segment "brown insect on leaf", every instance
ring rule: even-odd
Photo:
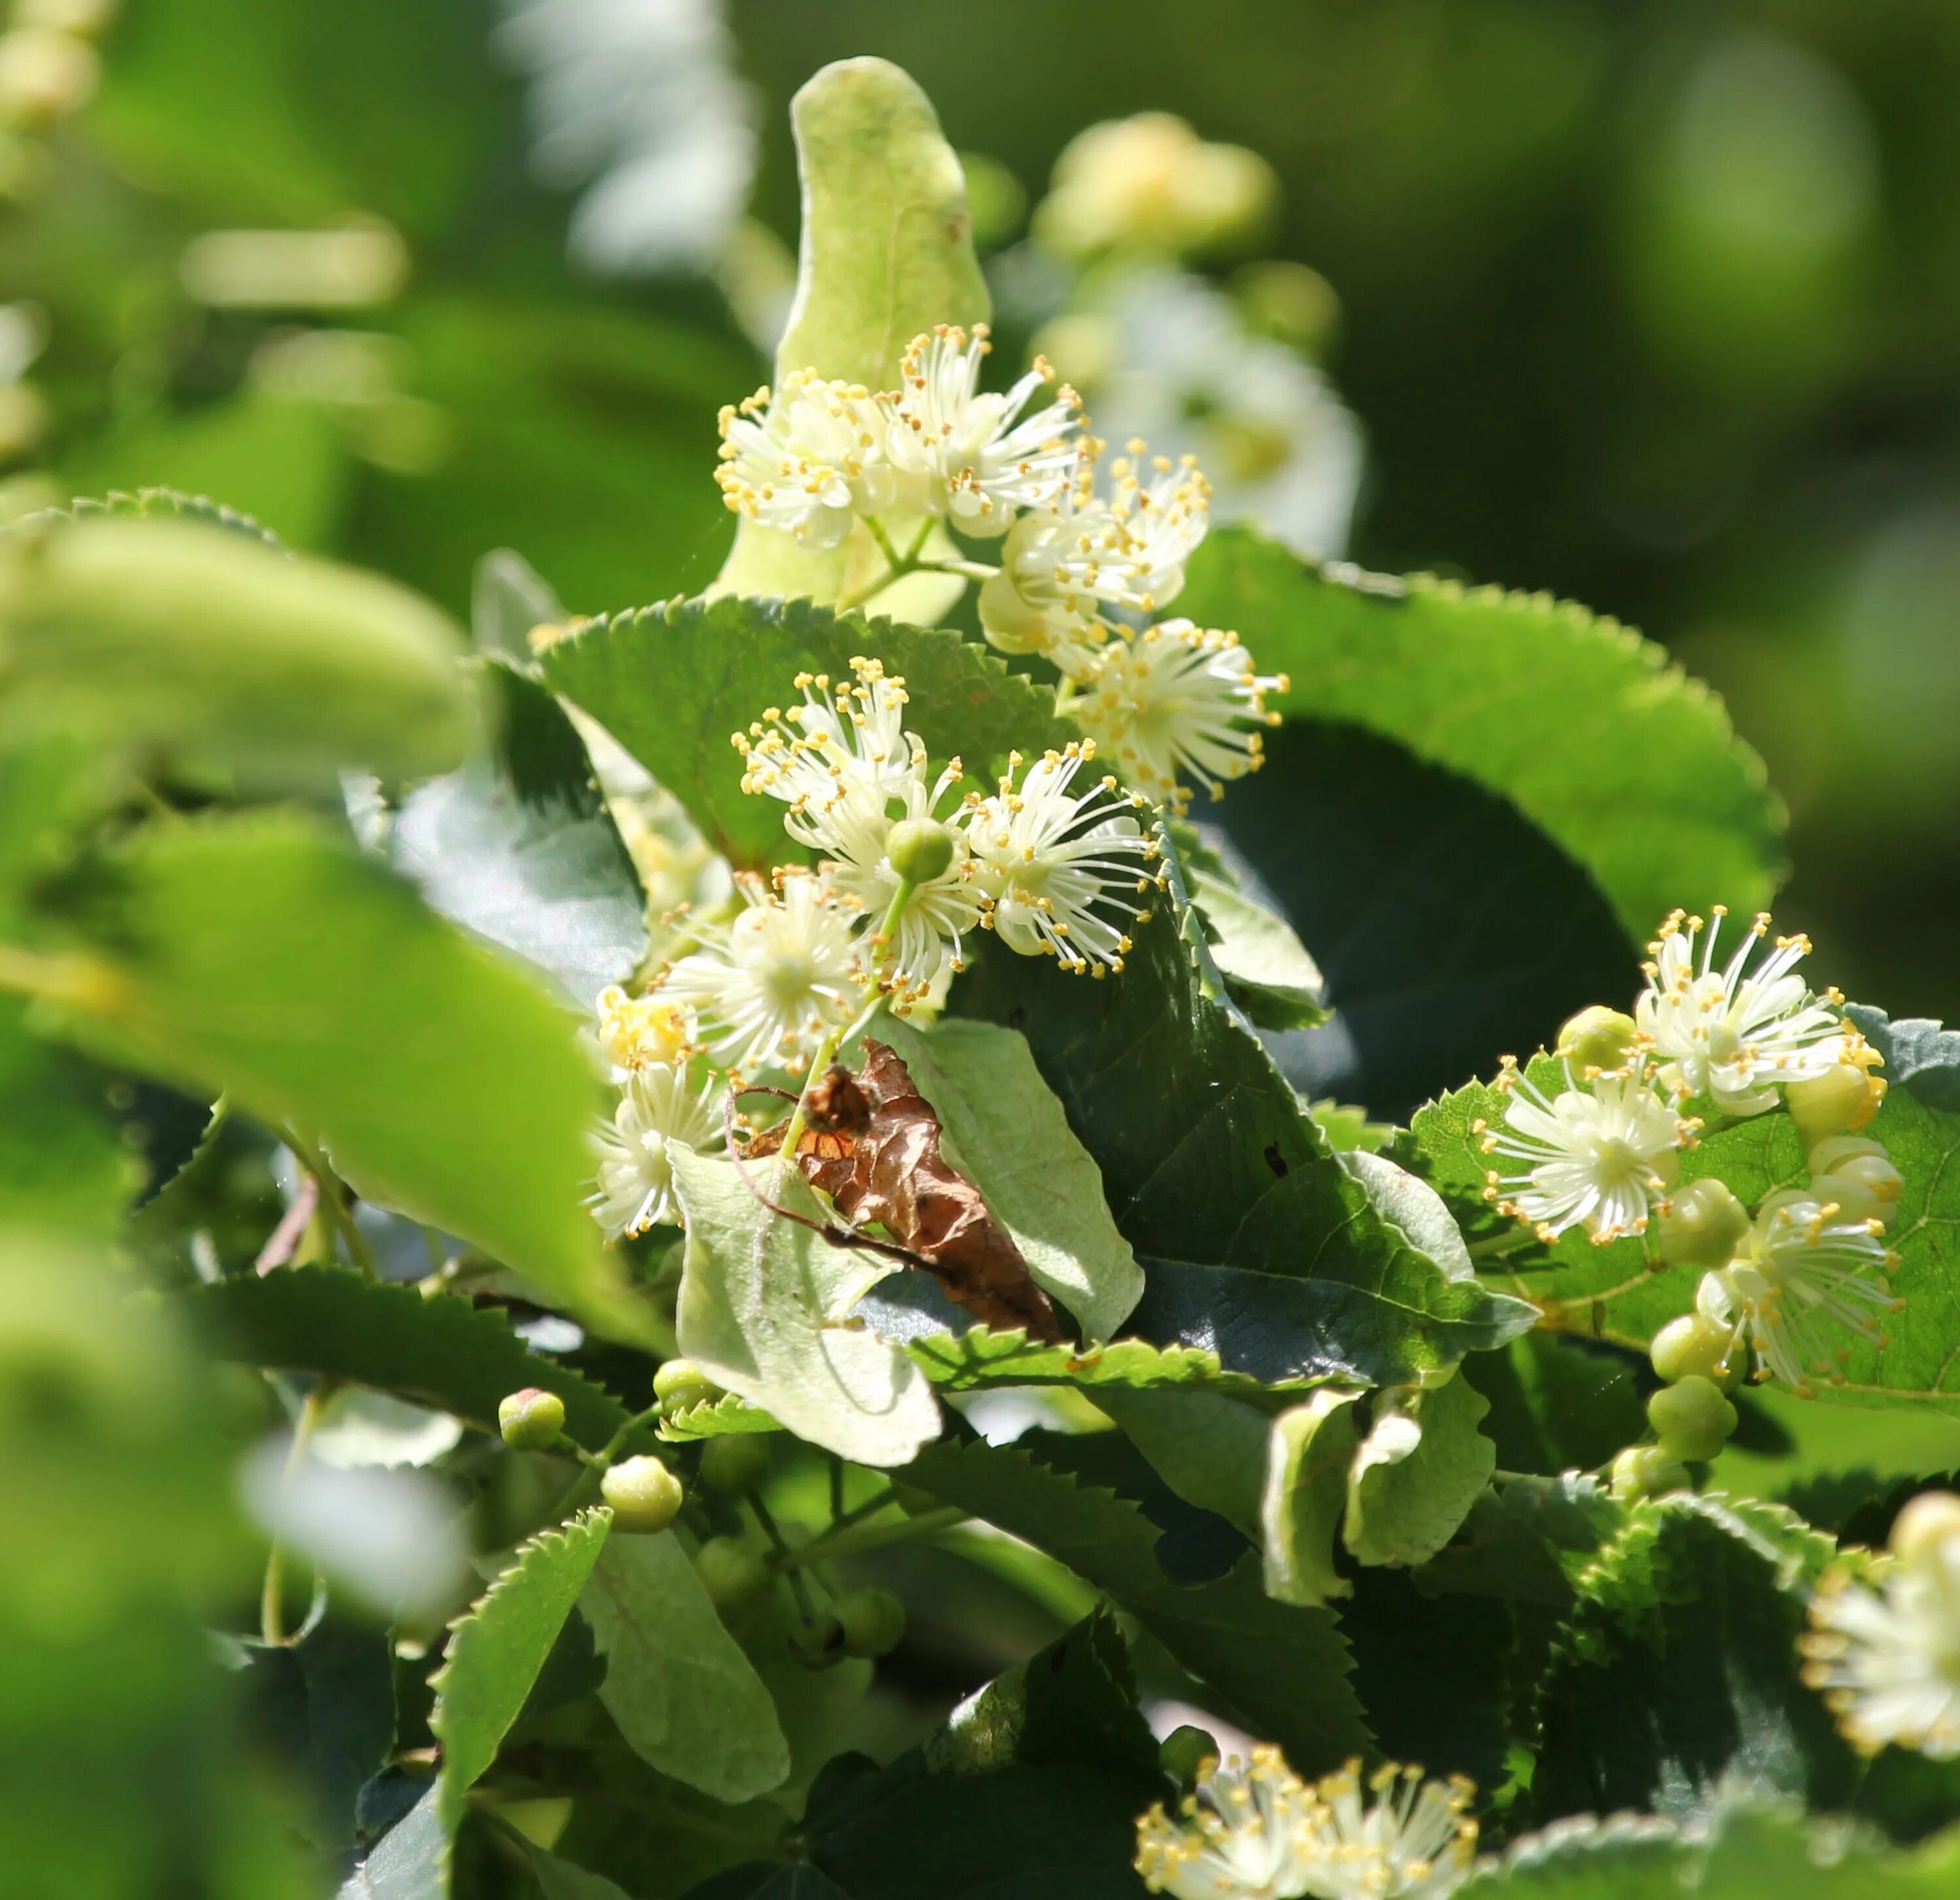
[[[830,1195],[839,1213],[856,1227],[877,1224],[939,1281],[950,1298],[991,1327],[1024,1329],[1030,1338],[1052,1343],[1066,1338],[1055,1309],[1010,1234],[994,1221],[977,1188],[953,1168],[941,1153],[942,1126],[929,1103],[919,1094],[903,1061],[890,1047],[867,1038],[864,1068],[857,1077],[835,1068],[812,1089],[797,1147],[798,1163],[808,1180]],[[779,1151],[781,1130],[759,1134],[748,1151],[751,1158]]]

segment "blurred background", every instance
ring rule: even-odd
[[[1821,976],[1900,1014],[1960,1014],[1960,5],[1934,0],[1250,0],[1223,8],[998,0],[983,10],[836,0],[13,0],[0,46],[0,511],[153,482],[202,492],[256,514],[292,542],[387,568],[461,611],[483,551],[520,549],[578,611],[614,609],[700,587],[717,568],[732,527],[711,481],[715,410],[761,382],[788,291],[797,209],[788,97],[826,59],[877,52],[915,73],[965,153],[1007,359],[1042,348],[1083,387],[1102,432],[1198,450],[1233,514],[1312,552],[1567,594],[1641,627],[1720,689],[1790,804],[1794,875],[1778,920],[1817,937]]]

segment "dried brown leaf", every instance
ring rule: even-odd
[[[857,1228],[877,1224],[937,1278],[950,1297],[991,1328],[1024,1328],[1029,1338],[1052,1342],[1065,1338],[1055,1309],[1009,1233],[994,1221],[978,1189],[950,1166],[941,1153],[942,1126],[931,1107],[917,1091],[904,1061],[889,1046],[867,1038],[864,1067],[857,1076],[835,1068],[812,1090],[797,1159],[807,1179],[830,1196],[841,1215]],[[759,1135],[749,1151],[752,1157],[776,1152],[781,1146],[780,1130]]]

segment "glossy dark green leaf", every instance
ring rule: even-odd
[[[1630,630],[1570,603],[1415,576],[1405,581],[1363,574],[1344,563],[1306,564],[1284,548],[1242,528],[1214,533],[1195,559],[1177,609],[1204,624],[1239,629],[1264,669],[1288,674],[1290,690],[1276,702],[1282,712],[1363,724],[1429,761],[1465,775],[1507,800],[1591,874],[1637,944],[1676,905],[1699,909],[1721,900],[1746,913],[1761,908],[1782,876],[1782,813],[1756,755],[1736,739],[1720,700]]]
[[[1214,1692],[1220,1712],[1282,1746],[1303,1772],[1325,1771],[1367,1746],[1367,1736],[1348,1681],[1346,1647],[1328,1612],[1281,1605],[1264,1594],[1257,1558],[1248,1552],[1225,1577],[1191,1587],[1172,1581],[1161,1562],[1160,1531],[1131,1502],[1077,1478],[1026,1448],[945,1440],[928,1447],[904,1475],[910,1481],[1044,1550],[1140,1619],[1179,1662]]]
[[[1302,713],[1268,736],[1263,770],[1235,785],[1212,814],[1253,883],[1300,935],[1321,972],[1334,1021],[1319,1030],[1290,1033],[1271,1045],[1290,1079],[1306,1093],[1363,1103],[1376,1116],[1402,1120],[1430,1096],[1494,1066],[1498,1055],[1551,1040],[1564,1018],[1596,999],[1630,996],[1639,982],[1634,943],[1585,870],[1497,793],[1360,727]],[[1531,892],[1532,926],[1521,929],[1517,893]]]
[[[1511,1337],[1531,1316],[1521,1303],[1478,1285],[1464,1259],[1437,1258],[1462,1246],[1439,1203],[1377,1156],[1335,1156],[1226,993],[1182,894],[1174,851],[1166,847],[1171,888],[1159,897],[1119,975],[1099,983],[1068,977],[1047,960],[1013,956],[991,941],[953,993],[953,1007],[1019,1029],[1097,1166],[1117,1225],[1146,1267],[1146,1291],[1128,1329],[1162,1345],[1177,1342],[1217,1351],[1226,1367],[1263,1379],[1344,1376],[1363,1383],[1397,1383]]]
[[[300,1371],[364,1386],[453,1414],[485,1431],[495,1431],[500,1399],[529,1386],[552,1392],[565,1401],[567,1434],[593,1450],[604,1446],[628,1418],[625,1408],[609,1393],[568,1367],[529,1349],[501,1311],[447,1293],[425,1297],[415,1287],[369,1281],[351,1270],[306,1267],[231,1278],[186,1291],[175,1301],[215,1351],[248,1364]]]

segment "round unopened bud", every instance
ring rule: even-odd
[[[1567,1020],[1559,1031],[1555,1053],[1570,1061],[1582,1077],[1589,1068],[1609,1073],[1623,1068],[1632,1052],[1637,1030],[1631,1017],[1601,1004],[1585,1008]]]
[[[1661,1259],[1672,1265],[1714,1268],[1727,1265],[1751,1225],[1748,1211],[1724,1182],[1712,1176],[1694,1181],[1672,1193],[1657,1223],[1656,1245]]]
[[[1691,1373],[1654,1393],[1647,1402],[1647,1417],[1659,1440],[1659,1449],[1666,1457],[1679,1462],[1703,1462],[1715,1458],[1736,1427],[1739,1417],[1735,1407],[1710,1379]]]
[[[711,1602],[719,1611],[734,1609],[752,1599],[768,1585],[769,1569],[761,1555],[736,1536],[716,1536],[704,1541],[694,1558],[696,1572]]]
[[[699,1468],[700,1480],[708,1489],[725,1495],[743,1496],[756,1489],[768,1475],[771,1461],[768,1445],[761,1437],[753,1435],[732,1435],[711,1438],[703,1446]]]
[[[902,1640],[907,1624],[904,1605],[892,1593],[867,1587],[846,1592],[835,1601],[834,1614],[842,1630],[844,1653],[853,1657],[873,1659],[887,1654]]]
[[[1829,1171],[1813,1175],[1810,1185],[1812,1194],[1820,1204],[1835,1204],[1838,1219],[1853,1221],[1876,1221],[1889,1225],[1904,1185],[1903,1177],[1888,1156],[1852,1155]]]
[[[802,1619],[790,1634],[791,1650],[806,1666],[813,1669],[826,1667],[843,1660],[846,1653],[844,1627],[837,1615],[824,1613]]]
[[[1784,1088],[1785,1103],[1799,1133],[1807,1146],[1847,1130],[1866,1102],[1868,1077],[1863,1068],[1842,1061],[1818,1077],[1789,1083]]]
[[[1699,1376],[1715,1383],[1726,1394],[1741,1382],[1742,1357],[1732,1329],[1699,1313],[1689,1313],[1669,1322],[1656,1333],[1650,1345],[1650,1358],[1657,1376],[1672,1384],[1688,1376]]]
[[[528,1451],[545,1450],[556,1443],[562,1435],[565,1418],[565,1404],[557,1395],[537,1388],[527,1388],[510,1393],[499,1402],[498,1426],[504,1443],[514,1450]]]
[[[1889,1158],[1884,1144],[1872,1138],[1852,1134],[1834,1135],[1812,1145],[1809,1152],[1809,1170],[1812,1175],[1837,1173],[1847,1160],[1860,1157]]]
[[[896,876],[915,886],[927,883],[945,874],[953,861],[955,846],[953,835],[947,826],[930,819],[907,819],[895,825],[886,837],[886,856]]]
[[[601,1481],[601,1495],[614,1512],[614,1529],[626,1532],[652,1534],[666,1531],[679,1513],[684,1495],[681,1482],[657,1456],[642,1456],[625,1459],[607,1469]]]
[[[1610,1488],[1614,1497],[1624,1502],[1634,1502],[1688,1487],[1691,1479],[1685,1466],[1656,1446],[1629,1446],[1616,1456],[1611,1467]]]
[[[665,1412],[671,1415],[702,1404],[713,1402],[726,1396],[724,1389],[709,1379],[692,1361],[682,1357],[665,1361],[655,1371],[653,1384],[654,1395]]]
[[[1908,1502],[1895,1520],[1888,1541],[1892,1552],[1902,1561],[1910,1564],[1933,1553],[1960,1536],[1960,1497],[1949,1491],[1935,1491],[1920,1494]]]
[[[1160,1743],[1157,1758],[1164,1771],[1185,1790],[1190,1790],[1216,1768],[1220,1757],[1216,1740],[1209,1733],[1194,1725],[1184,1723],[1171,1732]]]

